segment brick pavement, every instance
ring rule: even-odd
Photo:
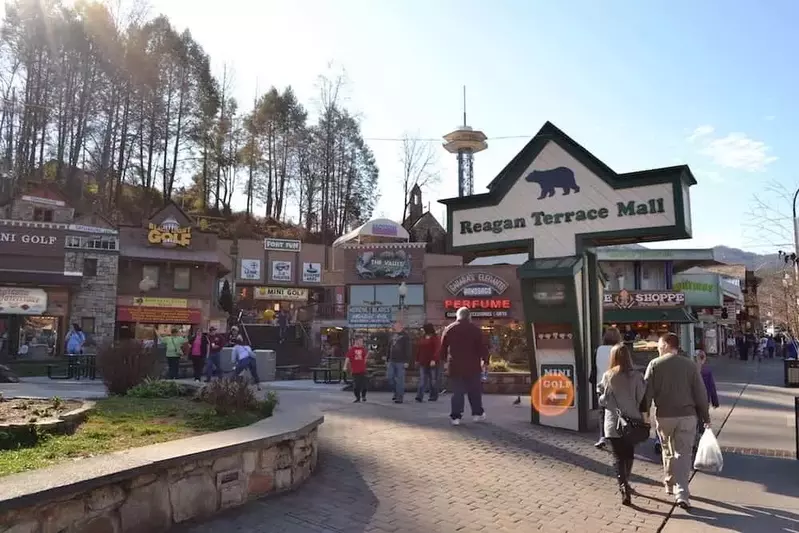
[[[492,423],[451,427],[446,416],[448,403],[392,405],[387,395],[373,395],[366,405],[345,404],[351,397],[337,393],[312,397],[306,392],[282,392],[282,403],[319,401],[327,418],[320,432],[320,467],[310,481],[297,492],[254,502],[206,523],[189,525],[182,530],[186,533],[201,533],[224,530],[228,532],[312,533],[471,532],[655,532],[661,527],[672,506],[661,490],[659,464],[638,460],[633,485],[641,492],[630,509],[620,506],[608,453],[594,450],[590,436],[577,436],[568,432],[531,426],[527,420],[529,409],[511,407],[508,397],[489,397],[488,412],[497,414]]]

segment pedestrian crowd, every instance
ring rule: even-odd
[[[415,398],[416,402],[424,402],[426,393],[428,401],[436,402],[440,394],[445,374],[451,396],[450,418],[453,425],[460,425],[467,397],[474,422],[484,421],[486,417],[482,402],[482,378],[489,361],[489,351],[480,328],[471,321],[470,309],[463,307],[456,312],[456,320],[444,329],[442,336],[438,336],[432,324],[425,324],[422,330],[422,336],[415,347],[411,338],[400,320],[393,325],[394,332],[387,349],[386,376],[393,394],[392,399],[395,404],[404,404],[405,390],[405,374],[413,359],[419,369],[419,381]],[[366,389],[368,385],[367,368],[367,351],[361,338],[356,338],[346,355],[345,368],[352,374],[355,403],[366,401]]]
[[[595,361],[599,378],[595,379],[601,416],[599,448],[604,448],[609,444],[613,455],[619,491],[623,505],[630,505],[633,492],[630,481],[634,460],[635,446],[649,439],[651,425],[655,428],[664,474],[663,482],[666,493],[674,496],[677,504],[683,508],[690,508],[689,482],[692,469],[692,458],[697,449],[698,435],[710,426],[709,406],[718,407],[719,403],[714,378],[703,351],[696,352],[696,362],[680,351],[679,338],[673,333],[666,333],[658,339],[658,357],[651,360],[643,374],[634,369],[630,351],[616,327],[605,331],[602,345],[597,350]],[[650,412],[654,406],[654,424],[650,420]]]

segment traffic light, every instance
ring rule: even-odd
[[[723,307],[721,313],[721,318],[724,319],[728,319],[728,311],[726,307]]]

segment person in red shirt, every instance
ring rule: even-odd
[[[359,403],[366,400],[366,393],[368,384],[367,371],[367,351],[363,344],[363,338],[356,338],[353,345],[346,354],[345,370],[349,369],[351,373],[353,382],[353,389],[355,396],[354,403]]]
[[[437,401],[438,395],[438,381],[439,355],[440,341],[432,324],[428,323],[423,326],[424,335],[417,345],[416,362],[419,369],[419,380],[418,389],[416,397],[416,402],[423,402],[425,390],[429,387],[429,401]]]

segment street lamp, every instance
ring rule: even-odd
[[[407,297],[408,288],[405,282],[402,282],[398,287],[399,304],[401,308],[404,308],[406,295]]]
[[[148,277],[144,277],[139,283],[138,286],[140,293],[140,297],[135,299],[136,304],[141,307],[144,302],[144,294],[156,287],[156,282]],[[133,339],[136,339],[136,335],[138,328],[139,323],[134,321]]]

